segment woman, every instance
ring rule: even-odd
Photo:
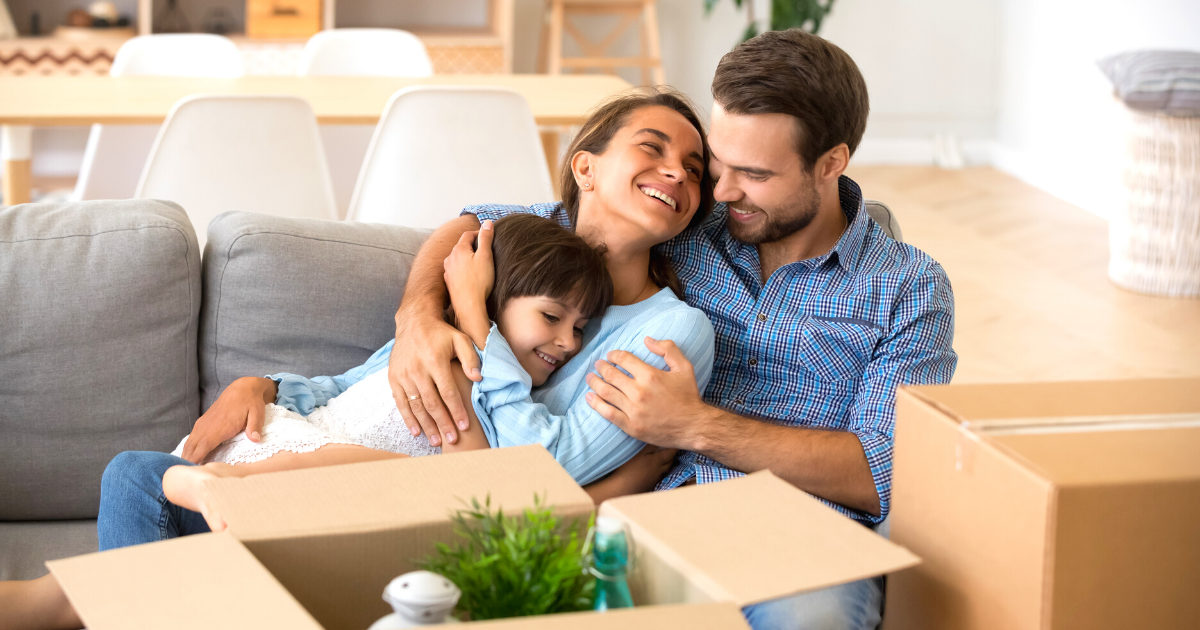
[[[642,445],[599,416],[586,402],[586,373],[611,350],[623,349],[662,369],[662,359],[646,350],[645,336],[673,340],[696,367],[698,380],[706,380],[713,360],[713,332],[703,314],[681,303],[682,288],[668,261],[653,249],[701,220],[712,207],[712,183],[707,171],[709,152],[698,117],[675,91],[623,95],[601,106],[585,124],[569,150],[562,183],[564,202],[533,207],[527,210],[569,223],[587,242],[605,247],[613,287],[613,307],[585,328],[578,357],[556,371],[535,394],[527,381],[488,374],[488,352],[502,352],[507,345],[485,338],[484,382],[471,387],[475,413],[506,414],[487,443],[492,446],[534,442],[545,443],[566,467],[578,466],[580,479],[604,469],[595,453],[619,453],[630,462],[590,488],[595,499],[651,488],[670,460],[661,452],[631,458]],[[80,622],[51,576],[29,582],[0,584],[0,628],[78,627]],[[289,380],[238,379],[205,414],[261,414],[265,403],[277,400],[282,390],[309,387],[315,399],[329,399],[354,384],[333,378],[314,388]],[[333,445],[279,460],[282,468],[320,466],[396,457],[393,453],[359,447]],[[471,312],[476,322],[490,286],[478,273],[469,272],[450,278],[460,319]],[[130,541],[106,541],[105,526],[101,523],[101,548],[108,549]],[[364,366],[360,378],[386,366],[387,353],[378,366]],[[460,255],[456,260],[471,268],[471,260]],[[476,208],[476,214],[482,218],[492,209]]]

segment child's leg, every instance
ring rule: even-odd
[[[163,477],[163,491],[166,498],[176,505],[200,513],[214,532],[222,531],[227,527],[222,517],[207,506],[204,484],[209,479],[225,477],[241,477],[272,472],[408,457],[403,454],[377,450],[355,445],[337,444],[327,444],[313,451],[302,453],[281,451],[266,459],[255,462],[235,465],[220,463],[211,463],[201,466],[174,466],[168,469]]]
[[[83,625],[53,576],[49,574],[38,579],[25,581],[0,582],[0,630],[71,629],[81,628]]]
[[[490,448],[489,444],[480,424],[471,401],[472,382],[463,372],[460,364],[454,360],[451,371],[455,375],[458,392],[469,417],[469,428],[465,431],[460,431],[458,440],[453,444],[442,443],[442,452],[447,453]]]

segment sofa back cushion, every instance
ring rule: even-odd
[[[148,199],[50,204],[27,204],[0,209],[0,520],[36,520],[94,518],[98,509],[100,480],[106,464],[119,452],[127,450],[169,450],[188,432],[198,415],[197,331],[201,296],[201,269],[196,237],[185,213],[175,204]]]
[[[394,317],[414,256],[430,232],[397,226],[309,219],[295,219],[232,211],[216,217],[209,226],[204,258],[204,302],[201,315],[200,362],[202,408],[206,410],[232,381],[240,377],[289,372],[307,376],[336,375],[360,364],[395,335]]]

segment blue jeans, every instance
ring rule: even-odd
[[[880,624],[883,600],[883,577],[877,577],[783,598],[771,600],[743,608],[743,613],[753,630],[873,630]],[[887,519],[874,529],[879,534],[887,538],[890,528]]]
[[[130,451],[119,454],[107,466],[102,478],[101,497],[97,526],[100,551],[211,531],[201,515],[170,503],[163,494],[162,478],[167,469],[175,465],[194,465],[184,460],[166,453]]]

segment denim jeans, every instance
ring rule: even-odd
[[[783,598],[771,600],[743,608],[743,613],[753,630],[873,630],[880,624],[883,601],[883,577],[876,577]],[[874,529],[880,536],[889,537],[890,523],[886,519]]]
[[[210,531],[201,514],[171,504],[162,493],[162,478],[167,469],[175,465],[194,465],[184,460],[166,453],[129,451],[119,454],[107,466],[102,478],[101,497],[97,526],[100,551]]]

